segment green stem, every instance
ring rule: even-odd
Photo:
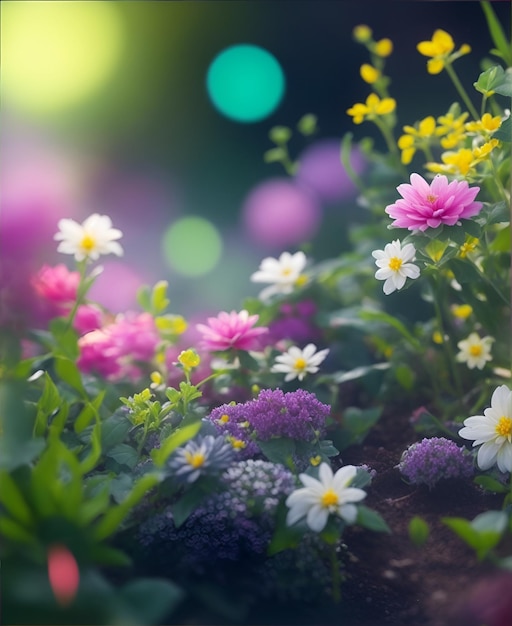
[[[394,158],[397,168],[406,179],[408,174],[406,169],[402,163],[399,151],[391,131],[387,125],[381,120],[377,117],[372,118],[374,122],[377,126],[381,132],[386,142],[386,144],[390,153]]]
[[[442,312],[439,304],[439,300],[436,296],[436,281],[434,277],[432,288],[433,296],[432,300],[433,300],[437,324],[443,340],[442,344],[451,371],[458,400],[459,408],[463,411],[462,401],[463,391],[461,382],[456,364],[455,356],[453,352],[450,339],[446,340],[445,337],[446,333],[445,332]],[[439,293],[437,294],[441,300],[443,294]]]
[[[87,292],[88,287],[85,283],[86,269],[86,260],[77,263],[80,276],[77,292],[77,296],[72,309],[68,316],[67,329],[71,328],[76,315],[77,311],[83,300]]]
[[[461,83],[455,71],[450,63],[445,64],[445,68],[457,91],[464,102],[468,110],[475,120],[479,120],[479,116],[468,95]]]

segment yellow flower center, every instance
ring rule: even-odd
[[[294,368],[301,371],[305,369],[307,365],[307,362],[304,358],[300,357],[296,359],[294,364]]]
[[[292,269],[288,267],[286,267],[281,270],[281,274],[284,276],[288,276],[292,273]]]
[[[431,194],[428,194],[426,199],[427,199],[428,202],[433,203],[437,200],[436,196]]]
[[[401,267],[403,263],[402,259],[401,259],[397,257],[393,257],[389,259],[389,265],[388,263],[389,268],[393,271],[398,271]]]
[[[339,498],[336,492],[332,489],[328,489],[322,496],[321,501],[321,505],[326,508],[329,508],[338,504]]]
[[[87,252],[91,252],[96,246],[96,241],[91,235],[87,234],[82,238],[81,245],[82,249],[86,251]]]
[[[508,417],[502,416],[499,421],[497,425],[495,430],[498,435],[506,437],[510,437],[512,434],[512,418]]]
[[[482,353],[482,347],[479,345],[473,345],[469,347],[469,352],[471,356],[477,357],[481,355]]]
[[[229,421],[229,417],[227,414],[223,414],[219,419],[219,423],[224,424],[225,424]]]
[[[187,451],[185,454],[186,461],[194,468],[198,468],[204,465],[206,459],[202,452],[198,452],[192,453]]]
[[[232,438],[234,439],[231,439],[231,443],[234,449],[242,449],[246,447],[247,443],[241,440],[237,439]]]

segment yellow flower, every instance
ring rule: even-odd
[[[472,314],[473,310],[471,306],[467,304],[460,305],[452,305],[451,310],[454,316],[459,319],[465,320]]]
[[[391,40],[387,38],[384,38],[376,42],[374,49],[374,53],[381,57],[387,57],[391,55],[393,51],[393,44]]]
[[[319,465],[322,459],[320,455],[316,455],[316,456],[310,458],[310,464],[315,467]]]
[[[353,35],[354,39],[360,43],[364,43],[368,42],[371,38],[373,34],[371,28],[366,25],[357,25],[353,30]]]
[[[470,132],[477,132],[485,134],[489,134],[495,132],[501,125],[502,121],[500,116],[492,116],[488,113],[485,113],[480,120],[469,122],[465,125],[466,130]]]
[[[424,56],[431,57],[427,63],[427,71],[431,74],[437,74],[441,72],[447,64],[449,64],[454,60],[459,57],[472,51],[469,45],[463,44],[457,53],[451,55],[455,46],[453,39],[447,32],[441,29],[437,29],[434,33],[431,41],[422,41],[417,46],[417,50]]]
[[[179,315],[175,315],[167,314],[168,315],[159,316],[155,318],[155,323],[158,330],[165,334],[179,335],[185,332],[188,326],[186,321],[183,317]]]
[[[201,360],[198,354],[192,349],[187,350],[183,351],[179,354],[178,359],[179,363],[186,369],[191,369],[198,366],[200,364]]]
[[[366,83],[371,84],[375,83],[379,78],[381,74],[376,68],[369,64],[363,64],[360,68],[360,74],[362,78]]]
[[[441,137],[442,137],[440,141],[442,147],[447,150],[454,148],[461,144],[464,140],[466,136],[464,123],[469,114],[468,111],[458,116],[451,112],[449,112],[445,115],[437,118],[438,125],[436,129],[436,134]]]
[[[469,238],[465,243],[461,245],[459,251],[459,256],[464,259],[469,253],[473,252],[479,243],[479,238]]]
[[[483,160],[487,159],[494,148],[498,146],[500,142],[497,139],[493,138],[480,146],[473,149],[473,155],[477,163]]]
[[[442,344],[444,340],[443,341],[443,336],[441,332],[437,331],[434,331],[432,338],[433,342],[437,344]]]
[[[435,118],[433,116],[429,116],[418,123],[418,128],[408,125],[404,126],[403,129],[406,134],[402,135],[398,141],[398,146],[402,151],[401,159],[403,164],[409,164],[418,148],[422,148],[425,144],[425,139],[428,139],[435,134],[436,126]]]
[[[476,163],[471,149],[464,148],[454,152],[450,151],[446,152],[441,155],[442,164],[436,163],[427,163],[425,167],[430,171],[437,173],[458,174],[465,176],[473,169]]]
[[[392,98],[384,98],[381,100],[377,94],[371,93],[366,100],[365,104],[357,103],[346,111],[346,112],[354,118],[353,121],[356,124],[360,124],[366,119],[370,119],[375,118],[375,116],[385,115],[394,111],[396,107],[396,101]]]

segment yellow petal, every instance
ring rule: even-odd
[[[433,58],[435,59],[430,59],[427,63],[427,69],[428,73],[434,75],[439,74],[444,68],[444,64],[445,66],[444,60],[439,58]]]
[[[391,40],[387,38],[384,38],[375,43],[374,53],[381,57],[387,57],[392,54],[393,48],[393,44]]]
[[[376,110],[377,114],[382,115],[388,114],[395,110],[396,106],[396,101],[392,98],[385,98],[377,105]]]

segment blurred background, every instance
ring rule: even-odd
[[[339,161],[339,139],[350,130],[357,140],[368,135],[381,142],[370,123],[354,126],[345,109],[365,99],[372,89],[359,77],[359,66],[369,60],[366,49],[352,40],[352,29],[359,24],[371,26],[376,41],[387,36],[394,42],[394,53],[387,59],[386,72],[392,79],[390,94],[397,99],[400,124],[411,124],[427,115],[443,115],[457,96],[446,74],[431,76],[426,73],[426,60],[415,49],[439,27],[451,33],[457,46],[469,42],[473,52],[456,62],[459,74],[469,92],[480,71],[480,62],[492,46],[479,2],[327,1],[90,2],[3,1],[1,6],[2,110],[0,276],[4,286],[22,285],[41,264],[72,263],[72,259],[56,254],[53,239],[59,218],[68,217],[81,221],[93,212],[109,215],[123,234],[124,258],[104,257],[104,270],[91,295],[116,313],[134,307],[136,288],[167,278],[172,312],[183,314],[239,309],[244,296],[256,295],[261,287],[248,281],[262,259],[308,244],[307,253],[317,261],[341,254],[347,247],[346,229],[366,216],[356,204],[356,193]],[[299,173],[291,179],[279,164],[265,164],[263,154],[273,146],[267,134],[275,124],[293,128],[306,112],[318,116],[318,131],[307,139],[295,130],[290,143],[291,158],[301,158]],[[491,3],[508,33],[510,26],[510,2]],[[365,161],[355,152],[352,164],[364,175]],[[3,298],[0,308],[15,307],[13,298]]]

